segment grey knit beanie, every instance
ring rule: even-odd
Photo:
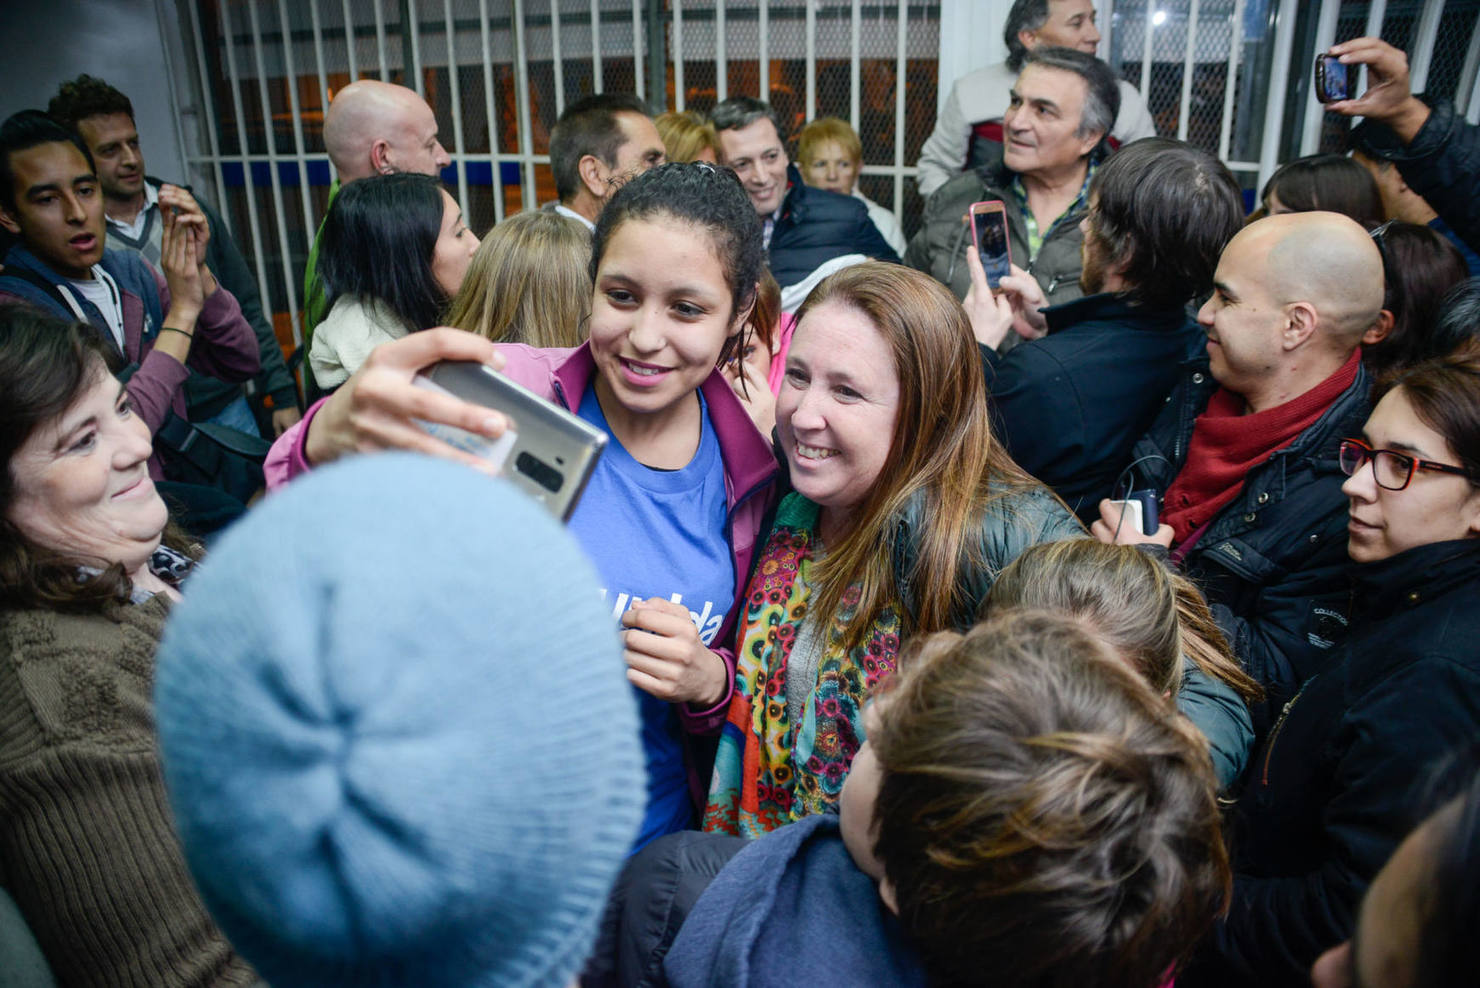
[[[318,470],[268,500],[228,532],[188,585],[159,648],[156,694],[161,759],[186,858],[208,908],[233,944],[275,988],[302,986],[568,986],[591,947],[604,900],[639,827],[645,796],[637,717],[614,623],[598,597],[596,573],[569,536],[541,507],[508,485],[460,466],[408,454],[367,456]]]

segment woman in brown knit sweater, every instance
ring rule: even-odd
[[[105,364],[101,340],[88,326],[68,324],[16,307],[0,307],[0,504],[0,886],[14,898],[61,986],[222,986],[255,984],[256,977],[215,928],[190,883],[172,828],[156,752],[151,697],[154,652],[179,581],[194,554],[187,542],[166,531],[169,516],[148,472],[150,435]]]

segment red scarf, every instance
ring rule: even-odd
[[[1166,492],[1160,520],[1174,528],[1174,544],[1179,544],[1208,523],[1220,510],[1237,496],[1249,471],[1292,442],[1327,410],[1354,381],[1360,364],[1360,350],[1355,351],[1337,371],[1314,388],[1284,404],[1258,413],[1244,414],[1244,399],[1223,387],[1216,391],[1195,423],[1184,466]]]

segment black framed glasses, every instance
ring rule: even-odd
[[[1349,476],[1354,475],[1368,462],[1372,462],[1375,481],[1382,488],[1397,491],[1405,489],[1419,470],[1447,473],[1470,478],[1469,471],[1462,467],[1420,459],[1391,449],[1374,449],[1359,439],[1345,439],[1339,446],[1339,464],[1342,472]]]
[[[1401,298],[1401,281],[1392,275],[1393,263],[1386,242],[1386,235],[1397,221],[1388,220],[1370,231],[1369,235],[1379,250],[1384,270],[1384,301],[1383,308],[1395,313]]]

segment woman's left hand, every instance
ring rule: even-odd
[[[661,598],[650,598],[631,605],[622,616],[624,651],[629,682],[658,699],[670,702],[687,702],[704,709],[715,706],[726,693],[728,671],[724,659],[703,645],[687,607]]]

